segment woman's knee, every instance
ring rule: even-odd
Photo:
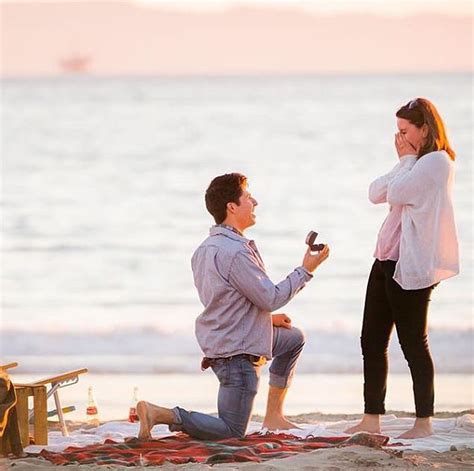
[[[427,336],[416,338],[405,338],[401,337],[399,340],[400,345],[405,358],[409,362],[414,360],[425,359],[431,359],[431,354],[429,348]]]
[[[377,339],[363,334],[360,339],[362,353],[364,357],[384,357],[387,355],[388,347],[388,342],[382,341],[381,339]]]

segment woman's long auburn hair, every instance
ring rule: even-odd
[[[450,156],[451,160],[455,161],[455,152],[451,147],[448,140],[444,123],[435,106],[428,100],[424,98],[416,98],[400,108],[396,113],[396,117],[406,119],[420,129],[425,123],[428,129],[428,133],[425,144],[423,145],[418,154],[418,159],[429,152],[444,150]]]

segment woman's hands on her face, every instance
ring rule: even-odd
[[[403,156],[411,154],[411,155],[415,154],[416,156],[418,153],[418,149],[414,147],[411,143],[409,143],[405,136],[399,132],[395,134],[395,145],[399,158],[403,157]]]

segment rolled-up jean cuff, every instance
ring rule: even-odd
[[[174,416],[174,423],[170,425],[169,426],[170,431],[182,431],[183,429],[183,423],[180,412],[180,408],[179,407],[175,407],[171,410]]]
[[[269,383],[271,387],[272,386],[282,389],[290,387],[291,383],[292,377],[280,376],[273,373],[270,373]]]

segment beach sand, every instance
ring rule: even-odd
[[[375,469],[379,470],[402,469],[432,470],[437,469],[463,470],[474,469],[474,450],[452,451],[442,453],[428,452],[406,453],[401,456],[391,455],[384,451],[371,449],[365,447],[356,446],[349,448],[319,450],[284,459],[267,461],[262,463],[235,463],[210,466],[203,464],[196,464],[152,466],[145,468],[149,470],[159,470],[182,469],[196,471],[214,469],[237,470],[241,471],[259,469],[264,471],[283,470],[313,470],[342,471],[356,469]],[[48,462],[40,459],[26,458],[2,463],[6,469],[13,469],[19,471],[31,471],[35,469],[45,470],[57,467]],[[86,465],[67,465],[67,470],[124,470],[132,468],[126,467],[104,465],[100,466]]]
[[[206,469],[247,470],[259,469],[267,471],[278,470],[314,470],[341,471],[355,469],[375,469],[379,470],[392,469],[408,469],[427,470],[440,469],[461,470],[474,469],[474,449],[451,450],[439,453],[434,451],[417,451],[381,450],[359,446],[325,449],[300,454],[289,458],[269,460],[262,463],[229,463],[211,466],[203,464],[198,464],[150,466],[145,468],[151,470],[188,469],[197,471]],[[36,469],[42,470],[56,468],[50,462],[35,458],[23,458],[15,460],[5,459],[0,460],[0,469],[14,469],[18,471],[30,471]],[[311,413],[288,417],[295,423],[316,423],[320,421],[332,422],[359,418],[361,414],[329,414]],[[109,469],[120,470],[131,469],[126,467],[105,465],[68,465],[67,470],[105,470]],[[436,414],[435,418],[457,418],[466,413],[473,414],[473,410],[460,413],[443,412]],[[393,414],[399,417],[413,417],[413,415],[402,411],[390,411],[386,414]],[[83,423],[75,423],[70,426],[72,430],[85,427]],[[262,418],[254,415],[253,420],[259,422]]]

